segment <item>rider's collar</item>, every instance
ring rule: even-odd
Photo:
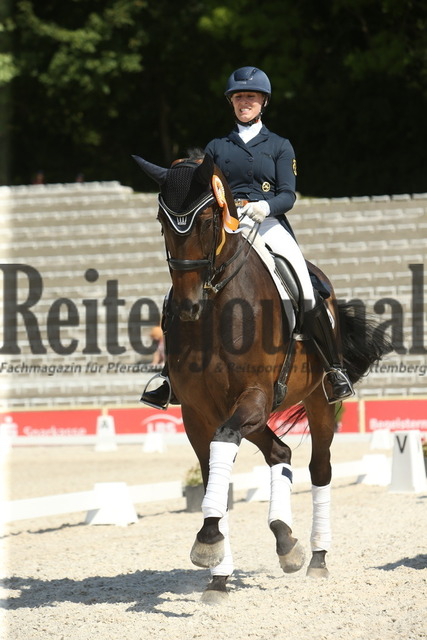
[[[246,143],[257,135],[258,135],[261,130],[263,125],[261,120],[259,118],[255,123],[250,126],[246,126],[239,123],[237,123],[238,133],[242,140]]]

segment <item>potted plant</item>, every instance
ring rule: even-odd
[[[183,494],[186,499],[186,512],[194,512],[201,511],[201,506],[204,495],[204,487],[199,463],[189,468],[185,476],[184,481]]]
[[[183,494],[186,499],[186,512],[194,512],[201,511],[201,506],[205,493],[201,471],[199,463],[189,468],[185,476],[183,486]],[[234,500],[233,491],[233,484],[230,482],[228,496],[228,509],[232,509]]]

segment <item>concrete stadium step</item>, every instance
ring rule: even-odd
[[[42,223],[69,224],[90,224],[96,222],[136,221],[142,224],[155,224],[160,229],[160,225],[156,219],[158,208],[156,201],[138,204],[138,200],[130,200],[127,207],[123,202],[113,204],[110,200],[106,203],[101,203],[97,206],[75,208],[75,202],[70,209],[58,209],[58,202],[52,210],[44,208],[33,211],[17,211],[0,207],[0,214],[9,219],[15,228],[24,225],[32,225],[36,226]]]
[[[118,280],[118,295],[126,301],[118,316],[118,344],[126,346],[126,352],[120,356],[120,362],[129,362],[137,356],[129,343],[127,320],[131,304],[143,297],[151,298],[160,309],[171,284],[160,226],[156,218],[158,209],[157,194],[138,194],[114,182],[94,185],[41,185],[0,189],[0,220],[4,229],[0,249],[3,262],[21,262],[37,268],[43,280],[43,296],[34,307],[48,354],[31,354],[22,318],[18,322],[18,340],[25,346],[15,359],[33,363],[52,363],[56,366],[71,360],[84,366],[88,358],[96,364],[106,364],[111,357],[105,348],[106,322],[104,301],[107,280]],[[403,194],[395,196],[300,200],[289,214],[305,256],[323,269],[333,282],[338,298],[348,300],[359,298],[370,308],[383,297],[393,297],[402,305],[405,320],[404,339],[410,345],[412,280],[408,264],[424,264],[426,252],[427,194],[412,195]],[[78,404],[136,402],[142,386],[139,377],[127,376],[99,380],[89,375],[75,376],[72,381],[58,375],[46,381],[46,376],[36,381],[29,375],[15,378],[13,388],[8,390],[7,402],[14,406],[33,406]],[[75,353],[66,357],[54,353],[46,340],[45,320],[53,301],[65,296],[74,302],[80,315],[80,327],[61,328],[61,338],[74,337],[79,341]],[[383,373],[371,374],[356,391],[359,396],[415,394],[425,393],[425,379],[406,373]],[[103,353],[89,357],[81,352],[85,343],[84,299],[96,300],[98,305],[98,343]],[[25,300],[28,293],[28,282],[23,275],[19,280],[18,299]],[[84,278],[88,268],[98,269],[98,280],[92,284]],[[389,316],[377,316],[380,322],[386,321]],[[3,356],[7,362],[15,357]],[[140,335],[147,335],[145,326]],[[417,362],[425,362],[424,355]]]

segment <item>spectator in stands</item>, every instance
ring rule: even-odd
[[[293,207],[295,201],[296,163],[294,151],[289,140],[270,132],[262,122],[262,116],[271,98],[271,86],[269,78],[262,70],[254,67],[242,67],[233,72],[227,82],[225,95],[234,112],[235,126],[227,136],[212,140],[205,149],[223,173],[234,195],[240,216],[246,216],[245,222],[259,224],[259,232],[274,253],[281,255],[291,264],[299,279],[304,300],[304,328],[310,334],[325,366],[325,373],[328,403],[336,403],[354,394],[352,385],[344,369],[328,311],[322,297],[329,297],[329,292],[317,280],[318,292],[313,290],[312,280],[317,281],[314,275],[310,276],[306,263],[285,214]],[[170,395],[170,385],[166,370],[163,384],[153,391],[143,393],[141,401],[163,407]]]
[[[155,345],[155,349],[152,360],[151,365],[157,365],[164,364],[165,360],[164,339],[162,328],[160,326],[156,326],[151,329],[150,335]]]

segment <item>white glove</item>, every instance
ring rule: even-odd
[[[242,207],[239,207],[238,210],[239,215],[246,215],[257,223],[262,223],[263,221],[270,212],[270,207],[267,201],[261,201],[251,202]]]

